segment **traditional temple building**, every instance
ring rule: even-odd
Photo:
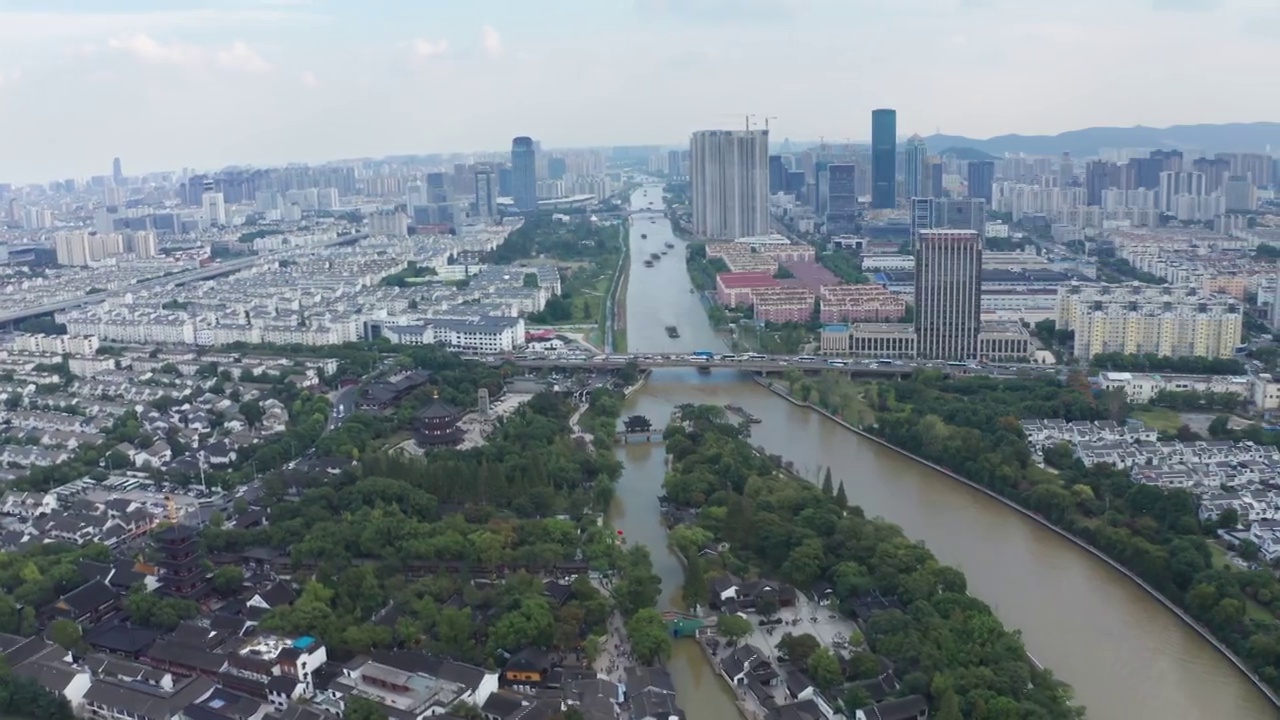
[[[415,421],[415,439],[420,448],[452,447],[461,442],[464,433],[459,425],[462,416],[462,412],[436,397],[417,414]]]
[[[161,571],[159,592],[169,596],[188,600],[201,601],[211,590],[211,573],[206,565],[195,528],[187,525],[173,524],[156,531],[152,536],[154,546],[160,555],[157,565]]]

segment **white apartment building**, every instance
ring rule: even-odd
[[[441,343],[452,349],[485,353],[509,352],[525,345],[525,326],[523,318],[484,317],[471,319],[432,318],[427,325],[385,325],[382,333],[394,343],[410,345],[423,345]]]
[[[27,334],[23,333],[13,336],[12,349],[22,352],[85,355],[95,355],[100,345],[99,338],[94,335],[61,335]]]
[[[207,192],[202,195],[202,204],[203,216],[206,225],[212,225],[225,226],[227,222],[226,208],[223,193]]]
[[[1172,357],[1193,356],[1217,358],[1232,357],[1241,337],[1243,318],[1240,303],[1229,297],[1203,294],[1197,286],[1152,286],[1135,283],[1117,285],[1070,283],[1060,287],[1058,293],[1057,328],[1075,331],[1074,354],[1084,361],[1100,353],[1153,354]]]
[[[765,235],[769,232],[768,161],[768,130],[712,130],[695,132],[692,136],[690,147],[691,200],[694,230],[697,235],[711,239],[735,239],[740,237]]]

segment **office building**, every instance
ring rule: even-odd
[[[227,224],[226,208],[223,194],[215,192],[205,192],[202,197],[202,205],[205,222],[210,225],[223,226]]]
[[[981,330],[981,300],[982,240],[979,233],[969,230],[923,230],[916,241],[915,312],[916,352],[921,359],[956,361],[976,360],[979,356],[979,334]]]
[[[986,202],[979,198],[912,198],[910,205],[911,234],[913,239],[917,238],[920,232],[926,230],[971,230],[984,237],[986,224]]]
[[[768,182],[768,130],[713,130],[695,132],[691,138],[690,157],[690,188],[694,231],[698,236],[710,239],[730,239],[765,235],[769,233]]]
[[[547,164],[547,178],[554,181],[562,180],[567,176],[567,160],[563,157],[556,156],[548,159]]]
[[[968,195],[972,198],[980,198],[990,205],[993,197],[993,189],[995,174],[995,166],[994,161],[988,160],[967,162],[967,177]]]
[[[1154,150],[1149,153],[1150,158],[1160,160],[1163,172],[1178,172],[1182,170],[1183,162],[1183,153],[1179,150]]]
[[[478,168],[475,173],[475,189],[477,213],[480,218],[487,221],[498,218],[496,176],[492,168]]]
[[[1074,331],[1074,353],[1077,359],[1085,361],[1100,353],[1151,354],[1173,357],[1196,356],[1214,358],[1231,358],[1240,341],[1243,320],[1241,304],[1232,297],[1204,293],[1196,286],[1157,286],[1134,283],[1118,285],[1070,283],[1058,289],[1057,329]]]
[[[770,155],[768,159],[769,167],[769,194],[774,195],[786,191],[788,170],[781,155]]]
[[[914,133],[906,142],[904,154],[904,194],[905,198],[929,197],[928,163],[928,154],[926,144],[922,137]]]
[[[444,172],[431,172],[426,174],[426,184],[425,188],[426,196],[426,204],[433,204],[444,203],[448,201],[448,192],[446,186],[446,176]]]
[[[515,208],[521,212],[531,212],[537,210],[537,166],[535,145],[531,138],[521,136],[513,139],[511,154],[511,195]]]
[[[112,175],[115,186],[122,186],[124,182],[124,177],[122,167],[122,160],[118,157],[114,157],[112,164]]]
[[[896,164],[897,160],[896,131],[896,111],[892,109],[877,109],[872,112],[871,207],[875,209],[891,209],[896,207]]]
[[[827,166],[827,204],[825,222],[825,232],[830,235],[852,234],[855,229],[858,213],[858,200],[856,190],[857,171],[855,165],[846,163],[834,163]]]

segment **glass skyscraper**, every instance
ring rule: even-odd
[[[871,207],[878,209],[893,209],[896,205],[896,111],[892,109],[877,109],[872,112],[872,175]]]
[[[534,142],[530,137],[521,136],[512,139],[511,166],[512,171],[511,184],[512,198],[516,209],[520,212],[529,212],[537,210],[537,186],[536,153]]]

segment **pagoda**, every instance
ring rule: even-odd
[[[181,524],[172,524],[152,533],[153,547],[160,556],[156,564],[161,571],[159,592],[166,596],[200,602],[211,590],[211,572],[206,564],[195,528]]]

